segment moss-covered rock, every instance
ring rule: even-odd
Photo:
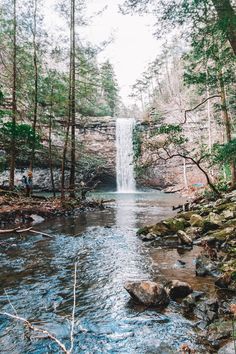
[[[163,223],[166,227],[167,226],[169,232],[171,233],[175,233],[180,230],[184,230],[189,224],[185,219],[181,218],[171,218],[173,219],[169,219],[165,221],[163,221]]]
[[[198,214],[193,214],[190,219],[190,223],[192,227],[202,227],[203,225],[204,220],[203,217]]]
[[[225,241],[231,239],[233,239],[236,235],[235,227],[227,227],[220,230],[214,231],[207,234],[215,238],[216,240],[224,242]]]
[[[233,212],[236,212],[236,203],[232,202],[228,203],[226,203],[219,205],[215,206],[215,207],[218,212],[219,213],[225,210],[229,210]]]
[[[139,229],[138,228],[137,235],[147,235],[149,232],[150,226],[145,226],[143,227]]]

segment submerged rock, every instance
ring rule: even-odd
[[[140,234],[139,236],[142,241],[147,242],[155,240],[157,236],[156,235],[152,233],[147,233],[149,234],[144,235],[146,234]]]
[[[194,291],[185,298],[182,302],[182,306],[184,311],[188,313],[189,313],[193,312],[193,309],[197,306],[197,302],[204,296],[204,292],[196,291]]]
[[[191,286],[188,283],[177,280],[173,280],[167,284],[167,291],[171,299],[175,300],[179,298],[183,298],[187,296],[193,292],[193,290]]]
[[[219,276],[220,274],[219,270],[218,269],[218,263],[213,261],[207,256],[201,254],[201,255],[198,256],[196,260],[196,275],[201,276],[208,276],[206,275],[213,276]]]
[[[161,284],[149,281],[133,281],[135,282],[129,281],[131,282],[126,282],[124,286],[125,289],[135,301],[150,306],[150,305],[157,306],[167,306],[169,303],[169,297],[165,289]]]

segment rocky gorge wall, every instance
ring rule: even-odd
[[[101,182],[101,187],[107,186],[107,188],[116,189],[116,123],[115,118],[107,117],[99,117],[93,118],[89,117],[82,122],[78,121],[76,125],[76,135],[77,143],[82,147],[78,146],[78,162],[81,158],[81,148],[84,155],[92,156],[95,161],[99,160],[98,169],[94,168],[91,174],[96,176]],[[195,185],[203,185],[207,183],[204,176],[199,169],[188,162],[185,166],[183,158],[176,158],[166,162],[158,160],[153,165],[143,169],[140,174],[140,167],[137,163],[136,169],[137,173],[137,185],[162,189],[167,189],[167,191],[175,191],[183,189],[187,186],[191,188]],[[34,184],[38,189],[47,190],[51,189],[50,169],[41,168],[40,166],[34,170]],[[54,168],[54,174],[56,190],[60,188],[60,168]],[[82,170],[87,168],[82,165],[77,174],[77,183],[85,179]],[[0,174],[0,184],[8,181],[8,170]],[[20,170],[16,172],[16,179],[19,185],[23,173],[28,171]],[[61,148],[63,144],[59,135],[54,134],[54,140]],[[142,147],[142,156],[146,155],[145,147]],[[147,125],[144,130],[148,131],[149,127]],[[139,123],[138,127],[143,125]],[[67,181],[69,175],[67,172]]]

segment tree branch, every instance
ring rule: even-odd
[[[193,108],[191,109],[185,110],[184,115],[184,121],[181,123],[179,124],[184,125],[186,123],[187,119],[187,113],[191,112],[195,110],[200,107],[200,106],[204,104],[209,100],[215,98],[220,98],[221,96],[217,94],[215,95],[213,95],[207,98]]]

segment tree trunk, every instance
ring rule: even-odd
[[[31,156],[30,166],[30,170],[33,170],[34,161],[35,157],[35,148],[36,130],[38,111],[38,68],[37,47],[36,39],[37,29],[37,0],[34,0],[34,14],[33,21],[34,19],[33,38],[33,47],[34,55],[33,53],[34,73],[34,104],[33,123],[32,127],[33,131],[33,142]]]
[[[217,13],[219,19],[226,33],[229,42],[232,48],[235,55],[236,55],[236,14],[233,7],[230,2],[230,0],[212,0],[213,3]]]
[[[70,195],[72,198],[75,197],[75,163],[76,165],[75,156],[75,0],[71,0],[71,59],[71,112],[71,158],[70,179]]]
[[[225,124],[226,134],[226,140],[228,144],[232,139],[231,132],[231,120],[228,112],[226,99],[226,95],[224,81],[222,72],[220,69],[219,74],[220,93],[221,97],[221,104],[222,116]],[[236,184],[236,167],[234,162],[232,162],[231,165],[231,187],[234,188],[235,188]]]
[[[16,33],[17,29],[16,10],[16,0],[14,0],[13,7],[13,58],[12,89],[12,124],[11,145],[10,167],[9,185],[9,189],[14,189],[15,171],[16,147],[15,136],[16,125],[17,105],[16,90],[17,70],[16,65],[17,65],[16,61],[17,51],[17,46]]]
[[[51,89],[51,95],[50,110],[49,127],[49,162],[50,170],[51,182],[53,194],[54,198],[56,196],[55,189],[54,177],[53,170],[52,153],[52,123],[53,105],[53,86]]]

